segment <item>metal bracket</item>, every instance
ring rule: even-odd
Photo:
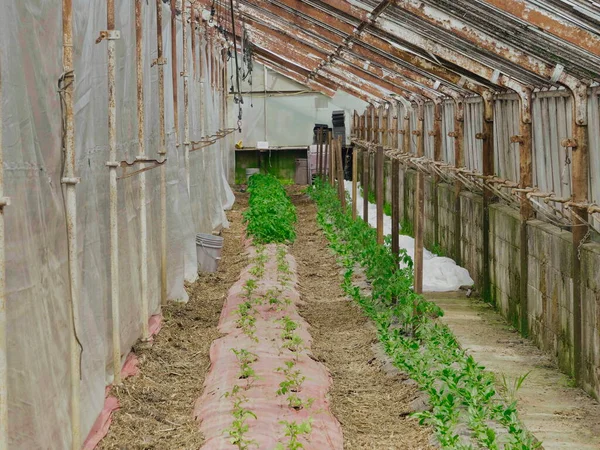
[[[487,134],[485,133],[477,133],[475,136],[475,138],[479,140],[483,140],[487,139]]]
[[[119,30],[103,30],[105,31],[100,31],[99,36],[96,40],[96,44],[98,44],[104,40],[119,40],[121,36]]]
[[[510,142],[513,143],[517,143],[522,144],[524,143],[524,139],[522,135],[514,135],[510,137]]]
[[[497,84],[500,76],[501,74],[500,70],[496,69],[494,69],[493,73],[490,79],[490,80],[493,84]]]
[[[61,178],[61,184],[71,185],[75,185],[79,183],[80,182],[80,178],[78,177],[65,177]]]
[[[552,84],[553,83],[556,83],[562,74],[564,70],[565,67],[564,66],[560,64],[556,64],[553,74],[550,80]]]
[[[180,72],[180,76],[185,79],[190,77],[189,76],[187,73],[188,72],[182,72],[184,71]]]
[[[167,59],[163,57],[158,58],[154,59],[151,65],[151,67],[154,67],[155,65],[162,66],[167,64]]]
[[[561,145],[562,147],[575,149],[578,147],[578,143],[576,139],[572,138],[567,138],[562,140],[561,141]]]
[[[105,163],[106,166],[112,168],[116,168],[120,166],[120,162],[110,161]]]

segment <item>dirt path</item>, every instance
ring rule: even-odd
[[[503,375],[507,378],[509,387],[513,385],[515,379],[529,373],[517,394],[519,415],[524,424],[543,444],[545,450],[571,449],[576,450],[600,449],[600,405],[588,396],[580,389],[569,386],[571,383],[568,377],[560,372],[551,358],[536,347],[530,341],[519,336],[494,309],[480,300],[466,298],[464,291],[454,293],[429,293],[425,296],[444,309],[445,314],[441,320],[446,323],[457,337],[461,345],[501,381]]]
[[[364,449],[377,450],[400,449],[433,449],[430,445],[431,432],[406,415],[410,410],[410,404],[417,396],[416,388],[399,377],[386,375],[375,357],[372,347],[377,341],[375,328],[355,304],[346,298],[340,286],[341,280],[340,268],[327,247],[327,241],[316,222],[316,206],[304,194],[292,193],[292,199],[298,210],[297,239],[290,251],[297,261],[302,300],[307,303],[299,310],[311,327],[313,355],[329,369],[333,378],[333,386],[330,392],[332,403],[332,411],[342,425],[345,449]]]
[[[231,224],[230,229],[223,231],[224,247],[221,263],[217,273],[201,275],[199,279],[187,289],[191,300],[186,304],[169,303],[163,310],[164,319],[162,328],[151,347],[138,346],[135,351],[140,361],[141,374],[126,380],[121,388],[113,389],[113,393],[119,400],[121,407],[115,414],[108,434],[97,448],[104,449],[158,449],[197,450],[204,440],[192,415],[193,405],[202,392],[204,380],[210,364],[209,349],[212,342],[220,336],[216,328],[227,291],[239,276],[241,269],[247,262],[241,243],[242,228],[241,213],[247,206],[247,195],[238,195],[233,210],[227,214]]]

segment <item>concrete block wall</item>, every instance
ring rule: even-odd
[[[589,243],[581,246],[581,270],[582,318],[583,322],[582,333],[582,374],[583,386],[587,392],[595,393],[596,400],[600,400],[600,243]]]
[[[443,250],[446,256],[457,259],[457,254],[455,246],[456,215],[455,208],[454,186],[444,183],[439,183],[437,187],[438,199],[438,243]]]
[[[526,267],[526,312],[521,309],[521,223],[519,211],[506,205],[492,204],[489,208],[489,286],[484,290],[483,231],[483,200],[481,195],[465,191],[460,192],[460,216],[455,211],[454,186],[444,183],[435,183],[431,177],[425,177],[425,246],[430,248],[437,242],[444,254],[455,259],[469,271],[479,292],[487,292],[488,299],[515,328],[521,329],[523,314],[526,318],[527,332],[537,345],[554,356],[562,370],[574,376],[573,267],[572,234],[539,220],[527,221]],[[581,382],[586,391],[599,399],[600,394],[600,244],[589,243],[581,246],[582,356]],[[400,167],[401,218],[414,224],[414,213],[416,172]],[[455,237],[457,220],[460,224],[460,253],[458,256]],[[391,182],[386,181],[386,201],[391,201]],[[386,177],[391,178],[391,167],[386,167]],[[437,209],[434,202],[434,192],[437,197]]]
[[[476,285],[479,286],[483,283],[483,238],[482,234],[483,224],[483,200],[481,196],[464,190],[460,195],[460,221],[461,225],[460,229],[461,233],[460,243],[461,247],[460,251],[461,257],[460,261],[462,266],[468,270]]]
[[[515,327],[519,329],[521,268],[520,259],[520,219],[519,212],[505,205],[496,204],[490,206],[489,210],[490,268],[490,301]],[[478,235],[482,235],[481,228]]]
[[[529,333],[539,347],[555,355],[561,368],[569,373],[573,373],[574,339],[572,290],[573,286],[572,269],[572,237],[571,233],[554,226],[538,220],[528,221],[528,253],[527,308]]]

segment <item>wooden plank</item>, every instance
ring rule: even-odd
[[[354,221],[357,216],[357,190],[358,168],[358,150],[356,147],[353,149],[352,162],[352,217]]]
[[[400,204],[400,194],[399,190],[400,186],[400,175],[399,177],[400,164],[397,159],[392,159],[391,169],[392,173],[392,177],[391,181],[392,187],[392,227],[391,231],[392,237],[392,253],[396,259],[397,264],[399,261],[399,240]]]
[[[420,294],[423,292],[423,241],[424,209],[424,175],[421,170],[417,170],[416,175],[415,204],[415,225],[414,223],[415,237],[414,264],[414,292]],[[422,157],[424,153],[424,106],[421,102],[419,106],[418,119],[417,142],[417,157]]]
[[[337,180],[338,190],[338,196],[344,212],[346,208],[346,200],[344,182],[344,172],[342,160],[342,146],[341,137],[338,137],[334,142],[336,165]]]
[[[332,132],[328,130],[327,143],[328,141],[329,157],[329,164],[330,168],[329,173],[329,178],[331,186],[333,187],[335,183],[335,169],[336,161],[334,152],[332,146]]]
[[[384,240],[383,220],[384,192],[384,167],[384,153],[383,146],[378,146],[376,150],[375,169],[375,190],[376,196],[377,218],[377,243],[383,246]]]
[[[368,201],[369,187],[370,179],[369,181],[370,165],[370,156],[368,150],[363,150],[363,181],[362,185],[363,191],[363,220],[368,223]]]

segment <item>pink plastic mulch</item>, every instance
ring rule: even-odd
[[[243,287],[247,280],[254,278],[249,272],[253,264],[242,271],[240,278],[230,289],[220,317],[219,329],[225,336],[213,342],[210,350],[211,368],[205,382],[203,395],[197,400],[194,411],[195,416],[200,423],[200,428],[206,439],[203,450],[234,449],[226,430],[232,425],[232,399],[224,396],[236,385],[242,387],[241,394],[248,399],[242,405],[258,417],[248,419],[249,430],[244,437],[256,442],[251,448],[272,449],[280,442],[285,444],[289,438],[284,437],[285,427],[279,422],[284,421],[299,423],[312,418],[312,430],[311,434],[300,438],[306,449],[343,449],[342,427],[329,410],[328,391],[332,381],[325,367],[310,357],[310,337],[307,324],[296,310],[301,298],[297,290],[296,264],[293,256],[286,255],[292,274],[287,287],[280,295],[280,299],[289,298],[292,303],[279,311],[266,303],[256,306],[256,342],[244,334],[236,325],[238,305],[247,300],[243,295]],[[306,378],[298,395],[304,400],[311,398],[315,400],[311,407],[297,411],[289,407],[285,396],[276,395],[280,383],[285,379],[284,375],[276,370],[290,360],[296,361],[296,367]],[[264,252],[269,255],[263,276],[253,297],[263,296],[269,289],[282,288],[277,278],[276,245],[267,245]],[[304,340],[304,349],[296,353],[282,347],[282,325],[276,321],[286,315],[300,325],[296,331]],[[245,349],[257,355],[258,359],[251,365],[258,377],[248,387],[247,380],[239,379],[240,365],[232,349]],[[248,247],[249,255],[252,259],[256,254],[254,247]]]
[[[105,392],[105,402],[102,410],[93,425],[84,442],[82,450],[93,450],[107,434],[112,420],[112,415],[120,406],[116,397],[110,396],[110,386],[107,386]],[[121,378],[125,379],[131,376],[136,376],[139,372],[137,355],[130,351],[121,370]],[[148,324],[151,338],[159,332],[162,326],[162,315],[157,314],[150,317]]]

